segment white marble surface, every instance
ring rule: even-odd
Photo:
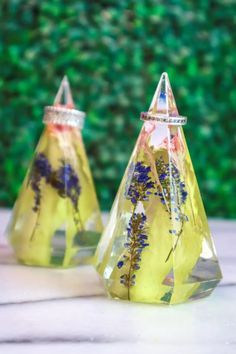
[[[224,279],[210,297],[190,303],[167,307],[131,303],[111,300],[106,297],[97,275],[93,268],[87,266],[66,270],[58,270],[26,267],[15,264],[3,236],[3,232],[9,216],[9,212],[1,210],[0,215],[0,354],[29,354],[39,353],[58,354],[66,353],[70,354],[105,353],[113,354],[129,352],[131,354],[141,353],[206,354],[221,353],[228,354],[236,354],[236,222],[211,220],[211,226],[223,273]]]

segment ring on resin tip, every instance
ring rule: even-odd
[[[45,113],[43,118],[43,122],[46,124],[50,123],[55,124],[72,126],[73,127],[77,127],[81,129],[83,128],[85,115],[87,115],[83,112],[75,109],[70,109],[61,107],[53,106],[46,106],[44,110]]]
[[[141,120],[148,121],[157,121],[157,122],[169,124],[174,125],[185,125],[187,122],[187,117],[181,116],[176,116],[174,117],[170,116],[166,116],[164,113],[163,115],[159,113],[158,114],[154,114],[149,112],[141,112],[140,117]]]

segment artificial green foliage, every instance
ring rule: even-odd
[[[83,134],[102,209],[109,209],[142,124],[138,117],[141,111],[147,110],[161,73],[168,71],[180,113],[189,117],[185,132],[208,215],[220,217],[236,217],[235,193],[236,189],[236,56],[235,46],[236,40],[236,0],[163,1],[151,0],[120,1],[56,0],[45,1],[33,0],[1,0],[0,5],[0,88],[1,122],[0,137],[0,201],[2,206],[12,206],[42,129],[43,106],[51,104],[64,73],[69,76],[78,108],[87,112],[87,119]]]

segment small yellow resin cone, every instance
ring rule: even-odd
[[[90,259],[94,252],[102,230],[101,217],[91,174],[80,131],[82,127],[85,114],[75,109],[68,81],[66,76],[62,81],[53,105],[45,108],[44,122],[46,126],[36,149],[35,155],[26,176],[20,193],[14,207],[12,217],[7,230],[8,237],[17,259],[22,263],[30,265],[66,267],[82,263],[90,262]]]
[[[185,125],[187,118],[179,116],[167,74],[163,73],[150,107],[149,111],[141,114],[144,124],[114,202],[109,222],[100,241],[96,254],[97,269],[104,282],[106,290],[111,297],[126,300],[150,303],[173,304],[204,297],[210,294],[222,277],[199,190],[181,125]]]

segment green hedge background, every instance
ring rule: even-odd
[[[109,209],[117,189],[142,123],[138,120],[140,112],[148,108],[161,73],[166,70],[169,75],[180,113],[188,116],[188,124],[184,129],[208,215],[217,217],[232,218],[236,217],[236,50],[236,0],[165,1],[145,0],[94,1],[78,0],[61,1],[57,0],[44,1],[2,0],[0,4],[0,85],[1,89],[0,98],[1,113],[0,120],[0,205],[9,207],[13,204],[42,129],[43,107],[52,103],[60,82],[65,73],[69,76],[77,107],[87,112],[87,119],[83,134],[102,209]]]

